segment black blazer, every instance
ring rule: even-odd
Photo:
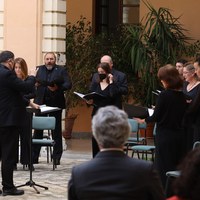
[[[0,65],[0,127],[15,126],[20,126],[23,124],[26,111],[23,98],[21,93],[27,93],[31,92],[33,87],[34,87],[35,82],[35,78],[32,76],[28,77],[30,78],[25,82],[18,78],[17,77],[14,71],[9,70],[8,68],[2,65]]]
[[[155,172],[152,166],[152,163],[128,157],[127,155],[120,151],[106,151],[102,152],[99,152],[94,159],[80,165],[73,167],[72,172],[71,178],[68,184],[68,199],[71,200],[115,200],[164,200],[164,193],[157,172]]]
[[[121,109],[122,109],[122,95],[127,95],[128,93],[127,78],[125,74],[113,68],[111,72],[113,76],[114,80],[114,83],[116,86],[117,91],[115,95],[113,105]],[[92,78],[91,86],[98,82],[99,81],[98,74],[99,73],[95,73]]]
[[[54,67],[50,72],[47,70],[45,65],[38,66],[38,68],[39,68],[36,75],[36,80],[39,84],[39,85],[36,89],[36,96],[34,100],[34,102],[40,105],[41,105],[45,103],[45,99],[48,93],[49,98],[48,102],[48,106],[55,106],[61,108],[65,108],[65,102],[64,91],[71,89],[71,81],[68,75],[67,71],[64,67],[56,65]],[[59,89],[54,92],[49,91],[46,84],[43,84],[48,81],[49,82],[55,82]],[[49,78],[48,76],[49,74]]]

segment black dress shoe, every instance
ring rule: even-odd
[[[4,189],[3,192],[2,196],[3,194],[3,196],[12,195],[23,195],[24,193],[24,191],[22,190],[18,190],[17,188],[13,188],[11,189]]]
[[[38,159],[33,159],[32,163],[34,164],[38,164],[39,163]]]

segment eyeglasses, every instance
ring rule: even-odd
[[[188,74],[192,72],[186,71],[188,72],[183,72],[183,74]]]
[[[7,63],[8,62],[14,62],[14,59],[8,59]]]

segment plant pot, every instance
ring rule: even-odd
[[[62,136],[66,139],[71,139],[72,135],[72,133],[74,122],[77,117],[77,115],[73,115],[71,116],[67,116],[65,119],[65,129],[62,133]]]

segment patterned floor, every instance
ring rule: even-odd
[[[89,160],[90,160],[92,156],[91,151],[91,139],[72,139],[67,141],[67,144],[64,144],[64,149],[62,158],[61,165],[57,166],[56,171],[53,171],[52,163],[47,163],[46,149],[42,147],[40,160],[39,164],[35,165],[34,164],[35,170],[32,174],[32,180],[36,183],[48,187],[48,191],[42,188],[35,186],[40,192],[40,194],[37,194],[33,187],[27,186],[21,187],[25,192],[25,194],[19,197],[15,196],[6,196],[2,198],[5,200],[57,200],[67,200],[67,184],[71,174],[71,170],[73,166]],[[14,180],[16,186],[23,184],[30,180],[30,172],[27,170],[23,170],[22,165],[18,164],[18,169],[14,173]],[[149,143],[154,143],[151,139]]]
[[[67,185],[71,172],[71,168],[75,165],[86,161],[91,159],[91,141],[84,139],[76,139],[72,140],[69,140],[64,147],[66,149],[66,145],[68,149],[64,150],[61,162],[61,166],[60,164],[54,172],[51,164],[46,162],[46,150],[42,148],[41,152],[40,163],[34,166],[35,170],[32,174],[32,180],[36,183],[48,187],[48,190],[35,186],[40,192],[40,194],[37,194],[33,187],[31,187],[28,185],[21,187],[25,192],[25,194],[19,197],[15,196],[6,196],[2,199],[7,200],[34,200],[38,199],[43,200],[53,200],[57,199],[62,200],[67,200]],[[27,170],[23,170],[22,166],[18,163],[18,169],[14,173],[14,177],[15,185],[20,185],[25,183],[30,180],[30,172]]]

